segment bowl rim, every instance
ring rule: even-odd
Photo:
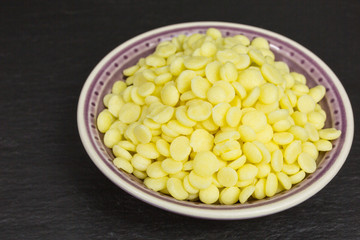
[[[90,158],[103,174],[108,177],[111,181],[124,190],[135,197],[145,202],[162,209],[183,215],[207,219],[229,220],[242,219],[247,219],[264,216],[279,212],[290,208],[303,202],[314,195],[327,185],[331,181],[341,168],[349,154],[353,139],[354,129],[353,111],[348,97],[345,90],[340,81],[332,70],[318,57],[308,49],[294,41],[282,35],[268,30],[253,26],[236,23],[213,21],[202,21],[200,22],[188,22],[169,25],[151,30],[132,38],[116,47],[101,60],[92,71],[83,85],[79,99],[77,109],[77,124],[80,138],[85,149]],[[340,95],[344,105],[344,109],[347,117],[346,122],[347,126],[343,146],[335,162],[318,180],[304,191],[301,191],[280,201],[253,207],[238,209],[209,209],[195,208],[163,200],[149,194],[135,187],[118,177],[101,159],[95,149],[91,147],[90,137],[87,132],[85,119],[84,116],[86,96],[93,80],[105,64],[109,61],[121,50],[144,38],[148,37],[155,34],[178,28],[208,26],[210,25],[216,27],[240,28],[269,35],[288,43],[297,48],[316,62],[329,76],[332,82],[336,87]]]

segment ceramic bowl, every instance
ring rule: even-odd
[[[210,219],[243,219],[259,217],[282,211],[292,207],[308,199],[325,187],[338,172],[344,163],[349,152],[352,143],[354,128],[352,108],[348,97],[340,81],[329,67],[320,59],[311,52],[296,42],[276,33],[255,27],[240,24],[220,22],[192,22],[163,27],[147,32],[131,39],[120,45],[103,58],[90,74],[84,85],[79,99],[77,116],[78,128],[82,142],[89,156],[102,173],[118,186],[133,196],[154,206],[173,212],[194,217]],[[251,39],[255,37],[264,37],[269,41],[271,49],[275,54],[277,60],[286,62],[291,70],[304,74],[310,87],[321,83],[326,89],[326,97],[320,102],[327,115],[326,127],[334,127],[342,131],[341,137],[333,142],[333,150],[320,155],[317,161],[318,166],[316,171],[308,176],[300,183],[293,186],[290,190],[282,192],[270,198],[250,201],[244,204],[226,205],[207,205],[199,202],[179,201],[171,197],[151,190],[145,187],[141,180],[116,168],[112,163],[113,156],[110,149],[106,148],[103,143],[103,135],[96,129],[96,118],[99,112],[104,110],[103,97],[110,92],[113,84],[116,80],[125,79],[122,73],[124,69],[136,63],[139,59],[152,53],[159,42],[170,39],[180,34],[190,35],[196,33],[205,33],[209,27],[214,27],[220,30],[224,36],[230,36],[238,34],[242,34]]]

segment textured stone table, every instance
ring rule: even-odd
[[[13,239],[360,239],[360,178],[360,145],[359,128],[355,129],[354,143],[347,161],[336,177],[320,192],[305,202],[289,210],[273,215],[256,219],[237,221],[216,221],[196,219],[178,215],[158,209],[136,199],[114,185],[95,167],[83,148],[77,131],[76,120],[77,100],[83,83],[94,66],[113,48],[132,37],[157,27],[175,23],[205,20],[227,21],[252,25],[275,31],[300,43],[322,58],[338,76],[348,93],[354,109],[355,123],[359,124],[360,82],[360,3],[356,1],[189,1],[132,0],[114,1],[64,1],[3,1],[0,8],[0,99],[1,103],[0,130],[0,240]]]

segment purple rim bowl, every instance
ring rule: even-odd
[[[88,154],[97,167],[115,184],[130,194],[139,199],[159,208],[180,214],[199,218],[212,219],[248,219],[276,213],[292,207],[308,199],[325,187],[338,172],[344,163],[349,153],[352,144],[354,129],[353,113],[349,99],[340,81],[328,66],[320,59],[307,49],[295,42],[277,33],[251,26],[233,23],[219,22],[190,22],[162,27],[145,33],[131,39],[117,47],[101,60],[88,77],[82,89],[78,104],[77,115],[78,130],[83,144]],[[103,135],[96,129],[96,116],[104,108],[102,100],[105,95],[110,92],[114,81],[124,78],[122,71],[126,68],[136,63],[140,58],[152,53],[159,42],[170,39],[180,34],[205,33],[210,26],[219,29],[225,37],[238,34],[242,34],[251,39],[255,37],[264,37],[269,41],[271,49],[275,54],[277,60],[285,61],[292,71],[296,71],[305,75],[310,87],[321,83],[326,89],[326,97],[321,102],[322,106],[328,115],[325,127],[334,127],[342,131],[341,137],[333,142],[333,149],[329,152],[320,155],[317,161],[318,165],[317,170],[291,189],[280,193],[270,198],[250,201],[244,204],[226,205],[208,205],[197,202],[179,201],[166,195],[150,190],[144,186],[141,180],[116,168],[112,163],[113,156],[110,150],[105,147],[102,141]]]

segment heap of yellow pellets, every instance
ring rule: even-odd
[[[97,126],[100,132],[104,133],[104,144],[113,151],[115,158],[113,162],[115,166],[142,179],[148,188],[169,195],[179,200],[200,201],[207,204],[227,204],[244,203],[249,199],[260,199],[273,196],[277,193],[290,188],[304,179],[307,173],[312,173],[317,169],[316,160],[320,151],[328,151],[332,149],[331,140],[338,138],[341,132],[333,128],[323,129],[327,114],[318,103],[325,95],[325,88],[320,85],[309,89],[302,74],[291,72],[286,63],[276,60],[266,39],[258,37],[250,41],[246,36],[240,35],[223,38],[219,30],[210,27],[205,34],[180,35],[168,41],[160,42],[153,54],[139,60],[137,64],[123,71],[128,80],[115,82],[111,93],[105,96],[103,101],[106,108],[98,115]]]

